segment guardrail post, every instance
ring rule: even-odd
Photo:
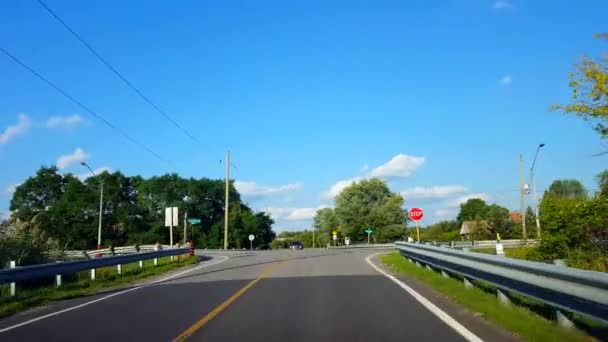
[[[406,258],[410,263],[414,263],[414,261],[410,258]]]
[[[455,245],[454,241],[450,241],[450,248],[454,249]]]
[[[123,265],[119,264],[117,266],[117,272],[119,275],[122,274],[122,266]]]
[[[449,278],[449,275],[443,270],[441,270],[441,274],[443,278]]]
[[[555,309],[556,317],[558,325],[567,328],[572,328],[574,327],[574,323],[566,316],[560,311]]]
[[[96,269],[91,269],[90,272],[90,276],[91,280],[93,280],[94,281],[96,277]]]
[[[143,260],[141,260],[137,263],[139,263],[139,268],[142,269],[143,269]]]
[[[16,284],[15,282],[11,282],[10,285],[10,296],[15,296],[16,294]],[[16,268],[16,262],[11,260],[9,266],[12,269]]]
[[[465,277],[463,278],[464,280],[463,279],[465,287],[466,288],[473,288],[473,284]]]
[[[510,304],[511,302],[507,295],[504,292],[499,289],[496,290],[497,294],[497,297],[499,300],[501,304]]]
[[[62,283],[62,278],[61,274],[57,274],[55,277],[55,283],[56,287],[60,287]],[[60,263],[60,261],[57,261],[57,263]]]
[[[158,266],[158,258],[154,258],[153,260],[154,266]]]
[[[423,266],[417,261],[415,261],[416,266],[421,267]]]
[[[432,271],[434,270],[427,264],[426,267],[427,270]]]

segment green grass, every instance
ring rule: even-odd
[[[592,341],[593,338],[576,329],[568,329],[560,327],[554,322],[544,318],[523,307],[512,305],[502,305],[497,299],[495,295],[478,288],[466,289],[461,281],[453,278],[444,278],[437,272],[432,272],[409,262],[398,253],[390,253],[379,258],[394,273],[417,279],[437,291],[445,295],[452,301],[466,308],[473,313],[481,313],[484,318],[526,340],[533,341]],[[484,283],[483,287],[487,290],[490,286]]]
[[[140,269],[137,262],[122,265],[122,274],[118,275],[116,266],[96,269],[96,280],[90,280],[90,271],[84,271],[69,277],[63,277],[61,287],[57,288],[50,284],[17,286],[16,297],[10,297],[8,283],[0,288],[0,318],[8,316],[25,309],[46,304],[50,302],[66,299],[80,297],[96,293],[102,290],[127,284],[149,277],[161,274],[180,267],[197,263],[199,258],[193,257],[185,258],[180,256],[179,261],[170,262],[170,257],[158,258],[158,266],[153,266],[153,260],[145,260],[143,269]]]
[[[529,254],[534,251],[532,247],[520,247],[516,248],[505,248],[504,251],[506,257],[517,259],[527,260],[531,260]],[[476,249],[471,249],[472,252],[475,252],[487,254],[496,254],[496,248],[478,248]]]

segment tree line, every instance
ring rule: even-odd
[[[195,246],[203,248],[222,248],[224,236],[224,208],[225,180],[183,178],[174,173],[147,178],[140,176],[125,176],[121,172],[103,173],[83,181],[71,174],[59,174],[57,167],[41,167],[35,174],[17,187],[10,202],[11,218],[4,225],[4,230],[14,226],[15,231],[11,234],[3,234],[2,242],[12,235],[11,245],[24,239],[43,249],[67,250],[74,249],[92,249],[96,247],[101,182],[103,182],[102,245],[106,247],[136,244],[169,243],[169,229],[164,224],[165,207],[177,206],[180,212],[179,227],[174,227],[174,242],[181,242],[183,238],[183,214],[188,213],[188,218],[199,218],[202,223],[188,226],[187,239],[194,242]],[[228,244],[229,248],[249,247],[248,234],[256,235],[256,246],[266,249],[275,236],[272,227],[274,222],[268,214],[254,211],[242,202],[239,194],[231,182],[229,188],[229,224]]]

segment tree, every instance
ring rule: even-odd
[[[314,218],[313,226],[315,230],[316,228],[315,235],[316,245],[321,246],[325,246],[326,244],[331,242],[331,232],[338,228],[339,223],[333,209],[329,208],[324,208],[318,210]]]
[[[600,196],[608,196],[608,170],[605,170],[595,176],[600,190],[599,193]]]
[[[572,90],[572,103],[564,105],[553,105],[552,110],[560,110],[566,113],[576,114],[585,120],[594,121],[595,125],[594,129],[599,133],[602,139],[608,139],[608,54],[603,53],[603,56],[595,60],[586,56],[582,58],[581,62],[575,66],[577,69],[569,74],[569,85]],[[597,38],[608,40],[608,33],[596,34]]]
[[[545,192],[544,196],[551,196],[565,198],[579,198],[583,199],[587,197],[587,191],[581,183],[577,180],[571,179],[566,180],[557,180],[553,181],[549,188]]]
[[[402,208],[404,200],[399,194],[391,193],[388,187],[382,180],[376,179],[369,179],[354,183],[343,190],[335,199],[335,214],[337,218],[339,226],[339,230],[343,236],[350,237],[351,241],[363,241],[367,239],[364,229],[371,227],[376,229],[395,224],[402,224],[405,220],[405,215]]]
[[[461,225],[463,221],[472,221],[481,220],[485,218],[487,209],[488,206],[484,200],[477,198],[473,198],[460,205],[460,211],[457,217],[457,220]]]
[[[486,208],[485,219],[488,225],[488,227],[495,235],[496,233],[500,234],[501,238],[510,238],[514,236],[515,226],[511,220],[509,214],[509,210],[496,204],[492,204]]]

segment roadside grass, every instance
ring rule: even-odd
[[[198,263],[198,257],[186,257],[180,256],[179,261],[170,262],[170,257],[158,258],[158,266],[154,267],[152,259],[143,261],[144,267],[140,270],[138,262],[131,263],[122,265],[122,274],[117,274],[116,266],[101,268],[96,270],[96,280],[90,280],[90,271],[84,271],[68,276],[62,276],[62,286],[55,288],[54,278],[27,284],[17,284],[16,296],[11,297],[9,291],[9,284],[0,286],[0,318],[8,316],[31,307],[40,306],[50,302],[79,297],[94,294],[103,290],[130,283],[149,277],[161,274],[171,270]]]
[[[481,289],[477,287],[470,289],[465,288],[461,281],[454,278],[444,278],[437,272],[432,272],[409,262],[397,252],[379,257],[381,261],[394,273],[414,278],[422,282],[446,296],[452,301],[466,308],[472,313],[481,314],[484,318],[526,340],[531,341],[593,341],[593,338],[576,329],[569,329],[561,327],[554,322],[546,319],[534,313],[527,308],[514,305],[505,305],[499,302],[495,295],[488,292],[492,286],[485,283],[475,285],[481,285]]]
[[[517,259],[526,260],[536,261],[533,255],[535,251],[533,247],[519,247],[515,248],[505,248],[504,251],[506,257]],[[496,248],[477,248],[475,249],[471,249],[472,252],[476,252],[486,254],[496,254]]]

